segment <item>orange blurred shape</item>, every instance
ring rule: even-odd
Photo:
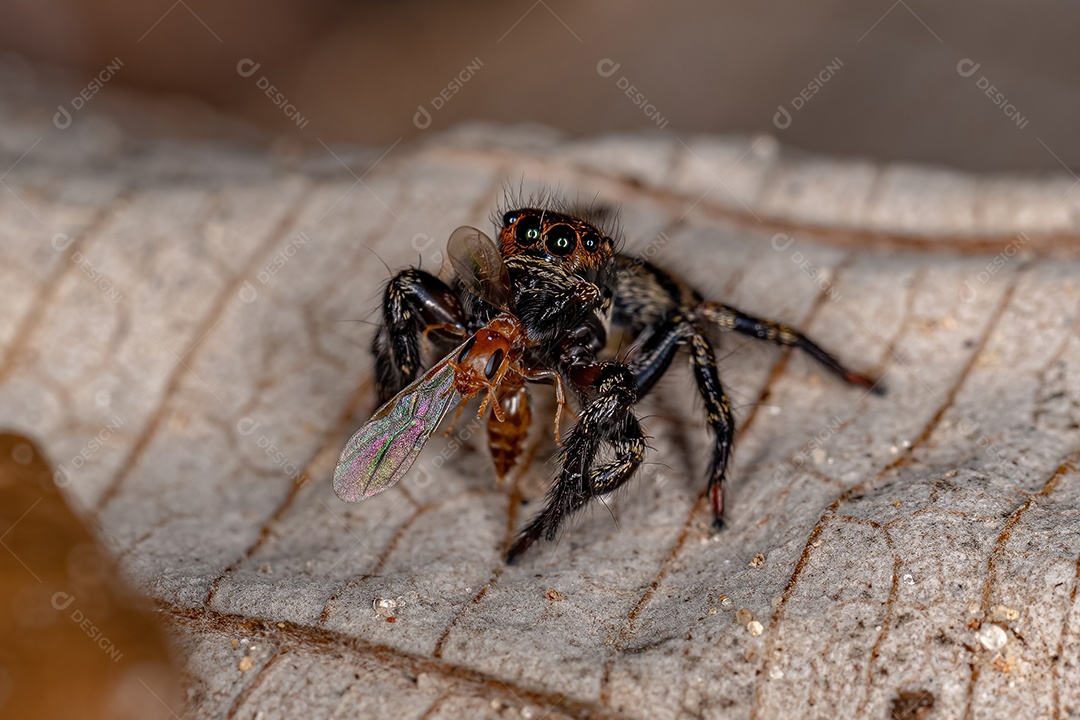
[[[182,714],[179,671],[172,661],[164,629],[144,600],[131,591],[81,519],[72,511],[53,482],[53,471],[31,439],[0,432],[0,717],[65,719],[170,718]]]

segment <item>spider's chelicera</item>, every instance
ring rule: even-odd
[[[783,324],[750,316],[730,306],[710,301],[677,276],[645,260],[617,252],[615,233],[607,213],[545,202],[506,211],[496,218],[498,237],[494,242],[475,228],[458,228],[447,245],[450,270],[439,277],[414,267],[395,275],[385,288],[380,325],[373,342],[377,390],[382,407],[350,440],[335,471],[334,488],[343,500],[362,500],[394,484],[403,477],[448,410],[478,393],[485,393],[479,416],[491,405],[487,434],[498,474],[502,479],[518,455],[530,422],[528,382],[555,383],[559,403],[554,430],[561,447],[558,475],[549,490],[545,507],[528,523],[506,556],[510,564],[538,539],[554,540],[562,523],[592,499],[616,490],[632,477],[645,456],[645,436],[634,408],[683,351],[688,358],[714,440],[707,485],[716,529],[723,528],[723,485],[732,447],[734,424],[731,407],[719,378],[710,328],[736,332],[782,346],[800,348],[845,382],[882,392],[876,381],[849,369],[803,334]],[[610,328],[620,329],[634,342],[617,360],[604,353]],[[568,394],[578,407],[578,421],[563,434],[558,427]],[[442,359],[424,371],[421,350],[425,335]]]

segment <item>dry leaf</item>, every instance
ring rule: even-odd
[[[224,143],[119,142],[108,158],[79,137],[105,122],[106,98],[63,133],[48,125],[48,100],[11,100],[0,135],[5,161],[0,276],[6,291],[0,326],[0,420],[40,439],[57,462],[65,492],[97,524],[128,575],[163,606],[184,637],[194,692],[187,717],[499,715],[507,709],[572,716],[877,717],[929,707],[902,699],[916,688],[942,717],[1059,715],[1080,704],[1080,635],[1075,630],[1080,382],[1076,192],[1073,177],[982,179],[944,171],[782,154],[773,140],[616,136],[572,143],[537,129],[474,127],[391,149],[314,148],[290,160]],[[330,490],[330,471],[345,440],[372,410],[368,324],[389,267],[439,267],[446,237],[460,223],[483,226],[504,185],[522,179],[621,206],[626,246],[684,274],[710,296],[805,329],[851,364],[883,375],[890,394],[879,399],[838,383],[806,359],[742,339],[723,338],[722,377],[733,398],[740,426],[728,494],[729,528],[713,537],[701,494],[709,447],[688,375],[679,367],[641,407],[653,448],[640,477],[616,498],[583,512],[556,544],[541,544],[511,568],[500,559],[508,541],[534,510],[497,485],[477,428],[465,423],[432,441],[408,480],[361,505],[345,505]],[[1006,675],[968,627],[971,603],[985,615],[998,605],[1016,610]],[[508,480],[536,500],[552,474],[550,427],[538,411],[532,468]],[[761,625],[760,637],[733,621],[734,608],[747,608]],[[395,600],[392,624],[372,608],[379,598]],[[756,552],[769,563],[747,567]]]

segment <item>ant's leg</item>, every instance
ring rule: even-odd
[[[557,371],[542,369],[531,369],[524,372],[523,377],[530,382],[553,384],[555,388],[556,398],[556,413],[554,421],[555,440],[558,445],[563,445],[560,430],[561,416],[566,412],[577,418],[577,416],[570,407],[566,399],[565,383],[561,375]]]
[[[521,533],[507,555],[507,562],[511,564],[538,539],[554,540],[561,524],[593,498],[616,490],[632,476],[644,458],[645,440],[639,422],[633,410],[637,397],[636,381],[628,368],[618,362],[573,366],[567,370],[572,385],[582,394],[594,398],[581,412],[579,420],[567,435],[561,455],[561,473],[549,492],[545,506]],[[610,445],[614,452],[614,459],[593,468],[597,454],[604,444]]]
[[[465,314],[457,297],[449,287],[435,276],[414,267],[394,276],[386,286],[382,308],[382,319],[372,344],[375,361],[375,383],[380,403],[387,401],[416,378],[421,364],[420,337],[430,327],[460,335],[467,334]]]

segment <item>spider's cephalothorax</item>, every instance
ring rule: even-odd
[[[744,334],[782,346],[800,348],[844,381],[882,392],[876,381],[850,370],[808,338],[789,327],[708,300],[676,276],[646,261],[616,252],[615,231],[596,218],[566,207],[509,209],[498,217],[497,245],[476,229],[461,228],[452,236],[447,250],[454,272],[444,280],[414,267],[391,278],[384,296],[381,322],[373,343],[377,389],[384,407],[351,439],[335,474],[335,487],[344,499],[362,499],[391,485],[403,475],[448,408],[482,390],[496,400],[489,421],[489,440],[500,478],[515,461],[530,420],[526,382],[555,383],[561,416],[566,386],[579,405],[578,422],[562,436],[558,472],[543,509],[530,521],[506,556],[511,563],[539,538],[554,540],[563,521],[593,498],[616,490],[632,476],[644,458],[645,438],[634,408],[683,351],[688,358],[715,442],[707,482],[716,529],[722,528],[724,480],[735,430],[731,407],[719,378],[709,327]],[[604,354],[609,325],[623,330],[634,342],[618,361]],[[425,335],[444,358],[421,376],[421,339]],[[463,382],[459,375],[467,360],[469,367],[491,372],[478,381]]]
[[[596,274],[611,263],[614,253],[614,241],[592,224],[582,219],[554,211],[531,208],[509,210],[502,215],[498,239],[499,249],[504,258],[526,255],[546,260],[561,265],[565,270],[595,281]]]

